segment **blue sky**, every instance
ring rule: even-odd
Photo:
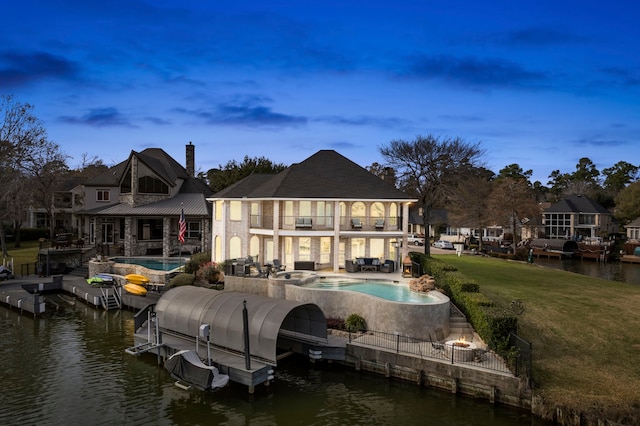
[[[513,162],[534,172],[534,179],[546,184],[551,171],[572,172],[581,157],[589,157],[600,170],[621,161],[640,164],[640,6],[630,1],[419,1],[310,1],[112,0],[107,2],[22,0],[3,3],[0,33],[0,94],[13,94],[18,101],[33,104],[53,140],[70,156],[70,166],[78,167],[84,152],[112,165],[126,159],[130,151],[160,146],[183,164],[185,143],[196,144],[196,170],[203,171],[245,156],[263,156],[285,165],[304,160],[320,149],[334,149],[364,167],[382,159],[377,148],[394,139],[412,140],[419,134],[463,138],[486,149],[485,163],[494,173]]]

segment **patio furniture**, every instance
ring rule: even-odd
[[[296,219],[296,225],[295,223],[296,228],[311,228],[312,226],[312,218],[308,217],[299,217],[297,218]]]
[[[348,259],[350,260],[345,260],[345,271],[348,272],[359,272],[360,270],[360,265],[352,260]]]
[[[385,260],[385,261],[380,267],[380,272],[390,273],[395,272],[395,262],[392,260]]]
[[[354,229],[362,229],[362,223],[359,218],[353,218],[351,221],[353,230]]]
[[[384,219],[376,219],[375,223],[374,225],[376,230],[380,230],[384,228]]]
[[[273,259],[273,263],[271,268],[273,273],[284,271],[286,268],[281,262],[279,259]]]
[[[313,261],[294,261],[294,270],[307,270],[314,271],[315,269],[315,262]]]
[[[380,266],[380,260],[377,258],[357,258],[356,260],[360,268],[361,273],[362,272],[367,272],[365,271],[373,272],[378,271]]]

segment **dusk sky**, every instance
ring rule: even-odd
[[[204,172],[232,160],[260,156],[285,165],[302,161],[320,149],[333,149],[364,167],[382,160],[378,148],[394,139],[413,140],[418,134],[460,138],[483,145],[487,167],[496,172],[513,162],[534,172],[533,179],[547,184],[550,171],[573,172],[580,157],[589,157],[600,171],[622,160],[640,165],[640,5],[632,1],[453,1],[254,1],[172,0],[50,1],[22,0],[2,2],[0,37],[0,94],[13,95],[18,102],[33,104],[50,137],[69,157],[70,167],[79,167],[83,152],[113,165],[126,159],[131,151],[159,146],[184,165],[185,145],[191,140],[196,146],[196,170]]]

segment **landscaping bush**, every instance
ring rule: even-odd
[[[350,314],[345,321],[345,328],[349,331],[353,332],[366,330],[366,322],[364,318],[357,314]]]
[[[195,279],[195,275],[190,273],[182,273],[177,275],[170,280],[168,285],[166,289],[188,285],[193,285]]]
[[[509,340],[509,333],[517,331],[517,319],[504,310],[496,307],[494,302],[485,295],[481,293],[479,284],[464,274],[460,272],[453,266],[434,258],[423,256],[420,262],[426,273],[434,277],[436,283],[462,312],[478,334],[495,351],[506,356],[510,355]]]
[[[200,267],[204,263],[211,262],[211,252],[200,252],[192,255],[185,265],[185,273],[195,273]]]
[[[335,317],[331,317],[326,319],[327,323],[327,328],[329,329],[340,330],[344,330],[346,329],[345,325],[345,321],[343,318]]]

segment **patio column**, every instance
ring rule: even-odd
[[[333,249],[332,248],[333,253],[332,260],[333,268],[333,272],[339,272],[339,263],[340,231],[340,223],[341,219],[340,214],[340,204],[337,200],[334,204],[334,210],[333,214],[334,226]]]
[[[402,227],[403,233],[401,254],[400,258],[403,259],[408,255],[408,245],[407,234],[409,219],[409,208],[410,202],[406,202],[402,204]],[[429,244],[429,242],[425,240],[425,244]]]
[[[284,265],[285,261],[280,255],[280,242],[279,238],[280,222],[280,200],[273,200],[273,221],[272,225],[273,231],[273,259],[280,259]]]

